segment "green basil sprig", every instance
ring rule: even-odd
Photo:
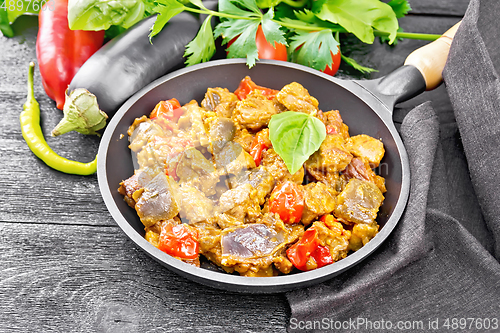
[[[319,119],[312,115],[304,113],[291,111],[287,111],[273,116],[269,122],[270,138],[274,149],[283,160],[290,173],[293,174],[299,170],[303,164],[320,146],[326,136],[326,129],[324,124]]]

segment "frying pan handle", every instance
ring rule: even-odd
[[[460,23],[458,22],[438,39],[412,52],[407,58],[404,65],[386,76],[375,80],[357,81],[357,82],[373,93],[386,105],[388,110],[392,110],[395,104],[408,100],[426,90],[431,90],[440,85],[443,79],[442,74],[448,56],[451,43]]]
[[[410,65],[416,67],[420,72],[424,78],[426,85],[426,90],[431,90],[440,85],[443,79],[442,73],[445,66],[451,44],[454,36],[461,22],[459,22],[447,31],[439,38],[431,43],[424,46],[412,52],[406,59],[404,65]]]

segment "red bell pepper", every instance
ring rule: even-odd
[[[272,89],[260,86],[256,84],[252,81],[250,77],[246,76],[248,77],[246,77],[240,81],[239,87],[234,92],[240,100],[241,100],[245,99],[248,94],[254,90],[260,90],[260,92],[270,100],[272,100],[276,95],[276,94],[280,91]]]
[[[174,225],[170,223],[163,223],[161,230],[158,246],[160,250],[175,257],[183,259],[197,259],[199,250],[198,236],[198,232],[194,229],[184,224]]]
[[[262,158],[262,154],[265,150],[269,149],[272,145],[271,141],[269,139],[269,131],[270,130],[266,129],[257,133],[252,143],[250,150],[250,154],[254,160],[257,167],[258,166],[259,166]]]
[[[315,260],[316,264],[315,268],[319,268],[329,264],[333,263],[333,259],[331,256],[329,248],[325,246],[321,246],[319,242],[317,230],[313,227],[311,227],[305,231],[301,239],[286,251],[288,259],[291,261],[294,266],[300,270],[305,271],[310,270],[307,264],[311,257]]]
[[[269,212],[279,214],[280,218],[283,222],[288,224],[299,223],[302,216],[304,205],[304,201],[303,192],[297,184],[291,181],[286,181],[277,185],[272,192],[269,199]]]
[[[153,111],[150,114],[150,119],[154,119],[161,116],[168,120],[173,122],[177,122],[180,117],[182,116],[185,111],[181,106],[178,100],[174,98],[164,101],[160,101],[155,107]]]
[[[104,31],[88,31],[70,30],[68,23],[68,0],[54,0],[55,4],[50,2],[51,8],[43,8],[50,4],[47,2],[39,12],[39,29],[36,44],[36,52],[43,85],[48,96],[57,102],[57,108],[62,110],[65,102],[66,90],[72,79],[76,73],[86,60],[102,46],[104,38]]]

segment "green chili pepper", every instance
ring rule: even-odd
[[[50,167],[54,169],[65,173],[83,175],[89,175],[95,173],[97,168],[97,157],[91,162],[87,163],[83,163],[66,159],[54,152],[48,145],[43,135],[40,124],[40,110],[39,105],[34,96],[33,77],[35,64],[32,61],[29,65],[28,80],[28,90],[27,99],[23,106],[23,111],[20,115],[20,121],[22,134],[29,147],[33,153]]]

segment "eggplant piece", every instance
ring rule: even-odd
[[[171,19],[159,34],[152,38],[151,44],[149,38],[150,29],[156,20],[156,15],[147,18],[139,22],[129,29],[106,44],[84,63],[69,85],[68,92],[78,88],[85,88],[96,96],[99,108],[111,117],[128,98],[151,82],[167,73],[184,65],[183,55],[187,44],[196,36],[200,26],[200,20],[188,13],[181,13]]]
[[[239,228],[221,237],[222,253],[223,256],[233,256],[239,258],[253,258],[271,255],[275,249],[277,247],[283,242],[285,238],[283,234],[279,233],[263,224],[252,224],[243,228]]]

